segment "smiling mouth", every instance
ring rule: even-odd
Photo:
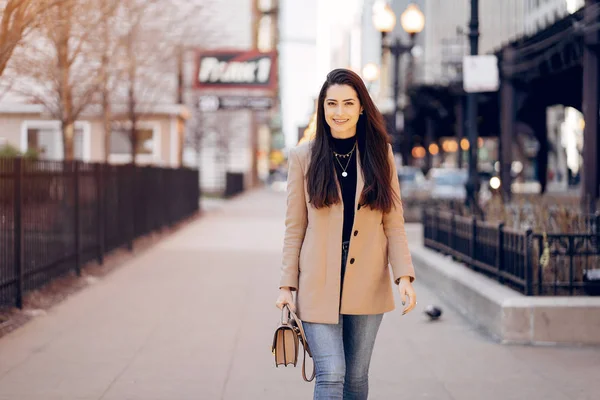
[[[333,121],[337,124],[342,124],[348,121],[348,119],[333,119]]]

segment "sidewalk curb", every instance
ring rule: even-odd
[[[449,303],[471,323],[502,344],[557,345],[600,345],[600,297],[583,296],[577,297],[526,296],[494,281],[454,261],[450,257],[421,246],[413,246],[411,253],[417,268],[417,277],[421,280],[441,298]]]

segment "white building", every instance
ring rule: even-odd
[[[260,116],[255,112],[247,109],[199,111],[199,97],[204,96],[215,96],[224,95],[234,97],[241,97],[259,95],[255,91],[235,88],[198,90],[194,88],[198,51],[226,50],[245,51],[253,49],[257,41],[253,25],[257,16],[254,10],[258,0],[213,0],[201,9],[193,18],[206,27],[202,35],[190,35],[186,42],[187,46],[190,51],[186,52],[184,71],[185,102],[192,111],[192,116],[188,129],[188,144],[184,156],[184,163],[199,168],[201,187],[204,192],[222,193],[226,184],[226,173],[244,174],[244,187],[251,187],[257,183],[254,178],[254,163],[258,161],[253,156],[255,140],[264,130],[262,126],[268,124],[268,112],[263,112]],[[194,132],[195,124],[200,124],[200,128]],[[193,0],[201,4],[203,0]]]
[[[280,0],[280,41],[279,45],[280,65],[280,86],[282,125],[287,147],[292,147],[298,142],[298,128],[307,125],[314,108],[314,100],[318,93],[320,81],[318,77],[317,56],[317,0],[306,0],[301,2],[293,0]]]

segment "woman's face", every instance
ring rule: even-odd
[[[332,136],[336,138],[348,138],[356,135],[356,127],[360,113],[364,110],[358,99],[357,94],[353,87],[343,84],[334,84],[329,87],[326,94],[324,104],[324,113],[326,121],[330,128]]]

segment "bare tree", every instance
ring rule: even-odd
[[[163,43],[160,36],[160,28],[166,28],[157,23],[158,15],[165,12],[164,7],[160,0],[127,0],[122,3],[121,17],[123,24],[126,28],[119,40],[119,55],[118,62],[121,73],[121,81],[127,89],[123,97],[126,105],[126,119],[128,123],[128,133],[130,144],[131,162],[135,164],[139,146],[138,129],[139,121],[143,116],[143,109],[153,102],[151,98],[159,92],[157,90],[161,83],[156,77],[155,70],[159,69],[162,61],[161,50]]]
[[[19,52],[15,52],[11,78],[14,83],[14,91],[20,94],[30,101],[43,105],[50,115],[61,123],[64,159],[74,159],[74,125],[79,116],[94,103],[95,97],[102,85],[102,76],[100,69],[101,54],[97,50],[99,29],[107,13],[112,12],[116,3],[105,2],[99,7],[97,0],[62,0],[59,6],[48,8],[40,19],[36,33],[30,36]]]
[[[0,5],[6,4],[2,11],[2,25],[0,29],[0,61],[10,59],[5,54],[13,54],[2,86],[25,97],[27,101],[42,104],[50,115],[61,123],[64,159],[74,159],[74,122],[87,110],[93,109],[101,111],[103,118],[106,158],[110,153],[111,133],[116,120],[125,118],[131,146],[131,154],[133,163],[139,147],[137,133],[139,120],[153,111],[153,106],[162,103],[185,103],[184,63],[190,49],[201,46],[209,40],[210,22],[206,23],[206,8],[213,4],[212,0],[0,0]],[[124,114],[116,112],[119,107],[125,107]]]
[[[208,131],[216,131],[214,112],[202,112],[200,105],[200,96],[192,88],[194,84],[196,63],[196,51],[216,42],[219,40],[224,41],[229,38],[226,33],[211,24],[214,20],[211,16],[218,4],[209,0],[195,0],[203,2],[203,7],[196,13],[195,18],[204,22],[200,24],[191,24],[182,30],[177,41],[179,45],[178,73],[179,77],[178,94],[179,101],[192,109],[192,118],[187,121],[184,145],[193,150],[198,168],[201,169],[202,162],[201,160],[203,147],[209,142]],[[227,144],[222,142],[228,139],[221,136],[219,141],[213,144],[220,149],[226,148]],[[178,0],[183,3],[189,0]]]
[[[0,75],[1,77],[14,51],[28,33],[28,32],[37,27],[44,13],[54,6],[60,6],[63,0],[1,0],[0,5]]]
[[[184,75],[183,66],[185,55],[188,49],[190,37],[198,34],[198,16],[200,11],[210,5],[211,1],[197,2],[186,0],[125,0],[123,4],[127,30],[123,35],[122,46],[124,72],[121,81],[127,86],[126,101],[128,127],[132,162],[135,162],[139,144],[137,127],[139,120],[150,113],[157,104],[184,104]],[[181,162],[182,151],[180,151],[179,157]]]
[[[116,17],[118,10],[118,0],[113,0],[113,6],[109,7],[101,25],[101,59],[100,74],[101,78],[100,99],[102,114],[104,137],[104,161],[108,163],[111,150],[112,116],[112,102],[111,98],[115,84],[118,80],[116,74],[115,68],[113,68],[113,55],[118,45],[116,36],[111,28],[112,24],[116,22]],[[105,5],[108,0],[97,0],[100,6]]]

